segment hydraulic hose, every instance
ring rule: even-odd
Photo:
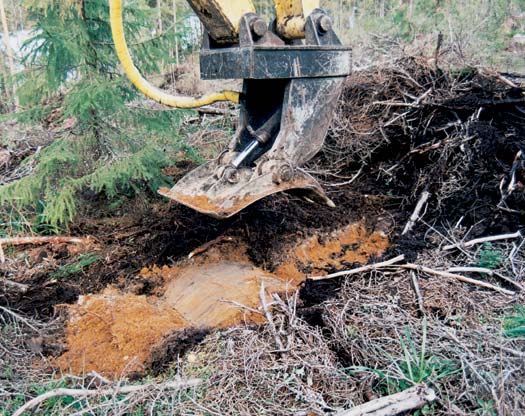
[[[184,96],[175,96],[167,93],[154,86],[144,78],[134,64],[127,45],[125,37],[122,13],[123,9],[122,0],[110,0],[110,23],[115,46],[118,57],[127,76],[136,88],[141,91],[144,95],[158,102],[171,107],[180,108],[196,108],[211,104],[218,101],[230,101],[235,103],[239,103],[239,93],[234,91],[224,91],[208,94],[200,98],[196,98]]]

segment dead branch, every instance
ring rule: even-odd
[[[338,414],[338,416],[391,416],[412,410],[419,409],[429,402],[436,400],[436,395],[433,390],[422,384],[411,388],[402,392],[379,398],[364,404]]]
[[[316,281],[351,275],[384,268],[399,268],[418,271],[421,271],[428,274],[454,279],[481,287],[489,289],[508,295],[515,295],[515,292],[493,285],[487,282],[469,278],[464,276],[443,271],[439,271],[423,266],[409,263],[402,265],[395,264],[404,260],[404,255],[402,255],[387,261],[360,267],[355,269],[343,271],[323,276],[308,277],[307,279]]]
[[[0,278],[0,283],[4,285],[12,288],[22,293],[24,293],[28,291],[29,290],[29,286],[8,280],[4,278]]]
[[[365,165],[362,165],[359,170],[350,180],[343,182],[330,184],[326,184],[327,187],[335,187],[346,186],[352,184],[361,174],[363,170],[364,166]]]
[[[424,191],[421,196],[414,210],[401,235],[404,235],[411,231],[414,226],[419,218],[420,218],[420,213],[421,211],[431,194],[429,192],[425,191]]]
[[[90,238],[68,237],[48,237],[36,236],[34,237],[22,237],[4,238],[0,238],[0,246],[7,245],[13,246],[20,245],[31,245],[54,244],[70,243],[75,244],[86,244],[92,241]]]
[[[18,321],[22,322],[23,323],[31,329],[38,332],[38,328],[37,328],[29,322],[29,320],[16,313],[13,311],[2,306],[0,306],[0,311],[2,311],[10,315]]]
[[[481,287],[493,290],[497,292],[502,293],[508,295],[515,295],[515,292],[499,287],[483,281],[469,278],[464,276],[443,271],[438,271],[424,266],[408,263],[409,264],[394,266],[400,268],[419,271],[432,275],[449,278],[468,283]]]
[[[516,287],[520,291],[525,290],[525,287],[520,284],[512,279],[497,272],[486,268],[478,267],[455,267],[447,269],[449,273],[466,273],[470,272],[475,273],[486,274],[490,276],[495,276]]]
[[[355,269],[343,271],[323,276],[316,276],[308,277],[308,280],[315,280],[313,281],[321,280],[330,279],[343,276],[348,276],[369,271],[383,268],[394,265],[395,263],[399,263],[405,259],[404,254],[394,258],[386,261],[374,264],[363,266]]]
[[[59,388],[42,394],[27,402],[15,412],[12,416],[21,416],[27,411],[38,406],[48,400],[57,397],[67,396],[77,398],[81,398],[103,396],[112,396],[120,394],[129,394],[141,392],[149,389],[172,390],[177,390],[194,387],[201,383],[201,379],[192,379],[187,381],[176,381],[159,384],[153,383],[143,385],[119,387],[95,390]]]
[[[519,238],[522,237],[521,231],[516,231],[518,232],[508,234],[504,234],[474,239],[464,243],[458,243],[444,246],[441,251],[448,251],[457,248],[468,248],[481,243],[488,242],[499,241],[509,239]]]

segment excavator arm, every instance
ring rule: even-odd
[[[203,213],[219,218],[230,217],[261,198],[283,191],[296,194],[309,201],[333,205],[318,182],[299,168],[320,150],[333,117],[345,78],[351,71],[351,48],[342,45],[333,30],[330,16],[319,7],[319,0],[275,0],[276,21],[267,22],[257,13],[251,0],[187,0],[205,27],[201,53],[201,78],[206,79],[244,79],[242,92],[223,91],[198,98],[170,96],[152,86],[141,75],[133,63],[125,42],[122,20],[122,0],[110,0],[112,27],[117,53],[128,76],[136,86],[149,97],[165,104],[181,108],[199,107],[216,101],[227,100],[240,103],[240,115],[238,128],[229,145],[218,158],[203,165],[188,174],[171,189],[161,189],[159,193]]]

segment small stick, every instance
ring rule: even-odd
[[[27,326],[33,330],[37,332],[40,330],[30,323],[27,319],[16,313],[2,306],[0,306],[0,310],[10,315],[16,319],[17,320],[24,323]]]
[[[504,76],[500,73],[496,73],[496,77],[503,82],[509,86],[513,88],[519,88],[518,85],[513,82]]]
[[[153,383],[149,384],[133,386],[128,386],[111,388],[95,390],[59,388],[42,394],[27,402],[15,412],[12,416],[21,416],[27,411],[52,398],[67,396],[78,398],[83,398],[97,396],[112,396],[120,394],[128,394],[140,392],[152,388],[162,389],[163,390],[174,389],[178,390],[196,386],[201,383],[201,379],[191,379],[193,380],[170,382],[162,384],[157,384]]]
[[[486,274],[490,276],[496,276],[519,289],[521,291],[525,290],[524,286],[510,278],[503,275],[497,272],[486,268],[478,267],[455,267],[447,269],[449,273],[463,273],[470,272],[475,273]]]
[[[432,275],[455,279],[464,282],[469,283],[481,287],[489,289],[508,295],[515,295],[515,292],[496,286],[486,282],[470,278],[460,275],[447,272],[434,270],[427,267],[409,263],[408,264],[396,266],[401,268],[419,271]]]
[[[188,255],[188,259],[190,259],[196,256],[205,252],[213,246],[222,242],[230,242],[234,240],[232,237],[226,236],[220,236],[202,245],[194,250]]]
[[[224,109],[213,107],[204,106],[196,110],[200,114],[221,115],[232,115],[236,112],[228,109]]]
[[[365,165],[362,165],[359,170],[350,180],[343,182],[331,184],[326,184],[327,187],[336,187],[349,185],[353,183],[361,174],[363,170],[364,166]]]
[[[411,277],[414,289],[414,290],[416,294],[418,305],[420,311],[423,315],[425,314],[424,305],[424,301],[421,292],[419,284],[418,279],[415,273],[412,271],[411,273]]]
[[[316,281],[321,280],[330,279],[342,276],[348,276],[372,270],[379,269],[386,267],[391,266],[404,260],[405,258],[403,254],[399,256],[394,258],[386,261],[374,264],[363,266],[355,269],[343,271],[323,276],[315,276],[309,277],[306,279]]]
[[[525,358],[525,353],[514,349],[502,346],[497,347],[501,349],[501,350],[520,358]]]
[[[474,246],[474,245],[486,242],[499,241],[509,239],[519,238],[522,237],[521,231],[517,231],[517,232],[509,234],[504,234],[474,239],[464,243],[458,243],[444,246],[441,251],[446,251],[451,250],[455,248],[466,248]]]
[[[401,235],[404,235],[411,231],[414,226],[420,217],[420,213],[423,207],[427,201],[431,194],[427,191],[424,191],[421,195],[421,196],[414,210]]]
[[[260,292],[260,296],[261,304],[268,322],[271,330],[274,335],[275,340],[279,350],[284,351],[285,349],[281,339],[277,331],[273,318],[266,301],[266,295],[265,291],[264,280],[261,280]]]
[[[236,301],[232,300],[225,299],[221,299],[221,302],[227,303],[232,305],[238,308],[247,310],[248,311],[255,314],[264,316],[264,314],[259,310],[255,309]]]
[[[31,245],[54,244],[68,243],[79,244],[83,244],[88,243],[91,241],[89,238],[67,237],[44,237],[40,236],[38,237],[22,237],[4,238],[0,238],[0,246],[5,245],[9,245],[13,246],[20,245]]]
[[[435,392],[424,384],[421,384],[399,393],[394,394],[376,399],[364,404],[355,407],[349,410],[338,413],[337,416],[391,416],[400,414],[408,411],[422,408],[426,404],[437,399]]]
[[[4,278],[0,278],[0,283],[2,283],[6,286],[12,287],[20,292],[24,293],[28,291],[29,290],[29,286],[8,280]]]

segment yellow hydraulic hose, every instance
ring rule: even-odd
[[[171,107],[180,108],[193,108],[200,107],[211,104],[218,101],[230,101],[235,103],[239,103],[239,93],[234,91],[227,90],[206,95],[200,98],[196,98],[183,96],[175,96],[167,93],[161,90],[150,83],[142,76],[134,64],[129,51],[125,38],[122,14],[122,0],[110,0],[110,21],[114,43],[118,57],[126,74],[133,84],[146,96],[158,102]]]

